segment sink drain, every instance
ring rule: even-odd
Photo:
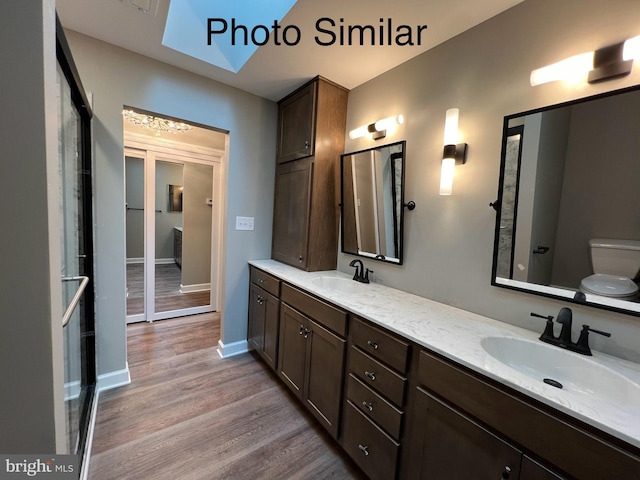
[[[545,378],[543,381],[547,384],[557,388],[562,389],[563,387],[563,385],[559,382],[555,380],[549,378]]]

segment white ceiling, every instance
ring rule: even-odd
[[[140,3],[157,4],[157,15],[148,14],[132,7],[129,2],[141,0],[57,0],[56,8],[63,26],[89,36],[275,101],[280,99],[314,76],[321,75],[351,90],[365,82],[519,3],[524,0],[298,0],[281,22],[281,26],[294,25],[301,30],[301,42],[295,46],[277,46],[271,43],[259,48],[238,73],[228,71],[163,46],[162,39],[170,0],[145,0]],[[332,18],[339,26],[341,17],[344,25],[366,25],[379,26],[381,18],[390,18],[394,25],[429,25],[423,36],[423,44],[419,46],[321,46],[314,41],[317,20],[324,17]],[[184,28],[202,28],[202,43],[207,41],[206,17],[198,24]],[[211,17],[216,17],[215,5],[218,0],[211,0]]]

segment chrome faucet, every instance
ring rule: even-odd
[[[370,283],[368,275],[369,273],[373,273],[373,270],[366,268],[363,263],[360,259],[355,259],[350,262],[349,266],[356,268],[353,278],[353,280],[357,281],[361,283]]]
[[[541,341],[585,355],[591,356],[592,354],[588,342],[588,338],[589,332],[597,333],[607,337],[611,337],[610,333],[592,329],[587,325],[583,325],[581,333],[577,342],[573,343],[571,338],[572,322],[572,311],[568,308],[564,307],[559,311],[556,322],[562,325],[560,335],[556,338],[553,331],[553,316],[546,316],[531,312],[531,316],[542,318],[547,320],[544,332],[539,338]]]

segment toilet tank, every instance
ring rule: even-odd
[[[635,279],[640,271],[640,241],[636,240],[630,240],[608,239],[599,238],[590,240],[589,243],[592,265],[594,273],[601,273],[626,277],[631,279]]]

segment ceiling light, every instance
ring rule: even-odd
[[[128,120],[136,126],[156,131],[156,135],[159,136],[163,133],[170,133],[174,134],[181,133],[191,130],[192,126],[183,122],[174,121],[169,119],[151,115],[139,113],[132,110],[125,109],[122,113],[124,118]]]

